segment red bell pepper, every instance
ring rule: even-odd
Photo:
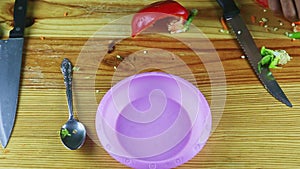
[[[256,0],[256,2],[260,4],[262,6],[266,8],[268,8],[268,0]]]
[[[132,30],[132,37],[136,36],[138,34],[155,23],[158,20],[169,17],[174,17],[183,22],[187,20],[189,16],[189,11],[177,2],[172,0],[164,0],[166,1],[161,1],[153,3],[149,5],[137,12],[134,16],[131,24]],[[172,27],[172,25],[169,25],[169,27]]]

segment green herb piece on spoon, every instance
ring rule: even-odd
[[[68,136],[70,137],[71,135],[67,129],[66,128],[62,128],[60,132],[60,133],[63,139],[64,138]]]

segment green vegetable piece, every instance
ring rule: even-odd
[[[273,55],[273,52],[275,51],[265,48],[265,46],[262,46],[261,50],[261,54],[263,57],[267,55]]]
[[[280,59],[281,58],[276,57],[270,62],[269,67],[270,68],[281,68],[277,66]]]
[[[290,38],[296,39],[300,39],[300,32],[295,32],[293,33],[287,33],[287,36]]]
[[[62,128],[60,132],[60,133],[63,139],[64,138],[67,136],[69,136],[70,138],[71,135],[67,129],[66,128]]]
[[[186,32],[189,28],[195,16],[198,14],[198,10],[196,9],[192,9],[188,18],[185,24],[184,25],[183,32]]]
[[[261,68],[266,65],[269,65],[274,60],[274,56],[272,55],[267,55],[263,57],[258,63],[258,72],[261,73]]]
[[[258,72],[261,73],[261,70],[263,66],[267,66],[270,68],[282,68],[277,66],[278,65],[283,65],[287,63],[287,62],[291,60],[291,58],[288,53],[284,50],[274,50],[268,49],[263,46],[260,52],[262,56],[262,58],[258,63]]]

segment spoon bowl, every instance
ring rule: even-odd
[[[60,136],[61,140],[65,147],[71,150],[75,150],[80,148],[84,143],[86,138],[86,130],[83,124],[78,121],[74,118],[73,110],[72,91],[72,66],[71,62],[67,59],[65,58],[62,63],[61,66],[61,70],[64,77],[64,81],[66,88],[67,101],[68,103],[69,117],[68,121],[62,126],[60,132]]]
[[[67,131],[68,131],[69,135],[67,134],[61,134],[61,140],[62,142],[68,149],[73,150],[79,149],[83,144],[85,142],[86,132],[85,128],[83,124],[74,119],[70,119],[62,126],[61,131]],[[62,133],[64,132],[60,132]]]

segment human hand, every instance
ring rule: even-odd
[[[271,10],[275,12],[275,14],[283,15],[286,19],[293,22],[293,21],[297,21],[300,20],[300,0],[268,0],[268,5]]]

